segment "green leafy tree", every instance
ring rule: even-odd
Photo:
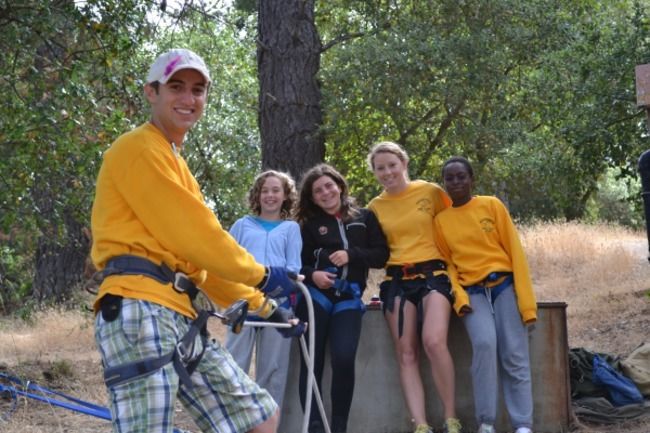
[[[72,288],[80,282],[86,260],[90,240],[83,229],[87,224],[101,147],[128,123],[127,116],[137,110],[137,103],[125,104],[120,102],[132,100],[134,82],[124,70],[148,28],[142,26],[146,10],[143,2],[88,1],[79,9],[72,0],[4,2],[0,11],[0,22],[4,35],[0,44],[3,55],[0,61],[0,88],[4,96],[0,109],[0,148],[4,156],[0,161],[3,186],[0,190],[0,227],[6,232],[35,233],[33,243],[23,244],[14,253],[20,255],[34,254],[34,268],[32,294],[37,299],[64,299]]]
[[[488,2],[443,0],[434,2],[399,1],[372,5],[349,2],[328,2],[322,15],[330,22],[319,22],[319,31],[327,37],[340,30],[362,37],[348,39],[324,55],[322,72],[325,100],[325,128],[329,160],[345,171],[363,202],[378,191],[365,168],[365,154],[372,143],[386,138],[404,144],[412,157],[411,176],[437,179],[441,160],[453,154],[466,154],[476,164],[481,192],[501,195],[518,216],[579,218],[584,212],[586,201],[596,190],[597,179],[609,165],[623,167],[627,174],[643,146],[639,111],[634,105],[633,66],[647,58],[647,12],[641,3],[626,1],[607,2],[546,0],[529,1],[507,0]]]

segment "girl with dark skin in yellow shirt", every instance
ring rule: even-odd
[[[532,433],[533,411],[527,325],[536,319],[536,304],[527,263],[516,229],[505,207],[497,197],[472,195],[474,176],[471,164],[464,157],[453,157],[444,164],[442,173],[444,186],[453,203],[451,207],[439,213],[435,219],[436,244],[451,269],[449,273],[456,296],[455,306],[469,335],[473,352],[471,370],[474,393],[475,416],[479,426],[478,433],[494,433],[500,382],[506,407],[516,433]]]

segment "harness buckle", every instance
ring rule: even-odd
[[[194,284],[185,273],[179,272],[175,272],[173,275],[172,285],[175,290],[180,293],[186,293],[190,288],[194,286]]]
[[[407,264],[403,264],[401,267],[402,276],[408,278],[415,277],[421,272],[418,272],[418,268],[416,264],[408,263]]]
[[[176,346],[176,351],[179,355],[179,359],[185,364],[186,364],[191,361],[192,357],[193,350],[193,346],[188,352],[183,341],[180,341]]]

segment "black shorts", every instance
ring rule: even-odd
[[[440,293],[453,305],[453,298],[451,290],[451,284],[447,274],[442,274],[426,278],[418,278],[394,282],[390,280],[385,281],[380,284],[380,298],[385,306],[393,306],[395,297],[403,298],[417,306],[420,304],[423,298],[433,291]]]

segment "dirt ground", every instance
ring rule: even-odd
[[[106,397],[100,374],[101,369],[99,358],[93,346],[91,326],[83,320],[73,329],[69,329],[65,339],[72,344],[61,344],[50,350],[39,350],[35,356],[21,356],[17,359],[7,359],[6,346],[0,350],[0,371],[37,383],[44,387],[97,404],[105,405]],[[9,413],[12,402],[0,394],[0,417],[7,418],[0,422],[0,433],[111,433],[109,422],[100,419],[26,398],[19,398],[15,409]],[[648,337],[650,310],[647,300],[639,299],[644,309],[624,320],[616,315],[603,317],[599,328],[585,330],[579,337],[573,335],[572,340],[593,338],[604,343],[608,353],[623,353],[615,350],[618,342],[623,342],[623,350],[627,351],[628,341],[642,341]],[[650,433],[650,424],[639,424],[631,423],[615,426],[592,426],[576,423],[572,433]],[[175,424],[176,428],[198,431],[179,405]],[[14,341],[17,346],[34,336],[22,332],[14,334]],[[53,328],[52,339],[60,341],[61,324],[55,324]],[[212,335],[223,336],[223,326],[212,324]],[[58,314],[60,320],[69,323],[79,319],[77,315],[72,318],[65,314]],[[57,317],[48,317],[43,325]],[[41,342],[31,341],[38,348]],[[600,347],[598,342],[593,347]]]

